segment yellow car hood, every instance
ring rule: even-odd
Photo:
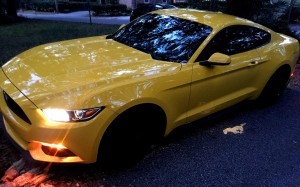
[[[91,107],[86,105],[84,101],[85,97],[80,101],[75,97],[81,97],[92,91],[98,90],[99,92],[106,87],[121,81],[148,76],[152,76],[161,72],[172,71],[180,68],[181,64],[153,60],[150,55],[134,49],[114,41],[104,37],[94,37],[60,42],[38,46],[23,53],[11,60],[2,67],[5,74],[18,89],[37,106],[41,108],[48,107],[61,107],[60,105],[70,108]],[[67,101],[55,99],[53,101],[53,97],[62,98]],[[73,104],[70,100],[75,100],[79,101]]]

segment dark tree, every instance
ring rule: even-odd
[[[7,5],[7,15],[13,17],[17,17],[17,0],[8,0],[6,1]]]
[[[208,1],[204,0],[189,0],[189,5],[193,8],[205,10],[220,11],[229,14],[245,18],[264,25],[270,27],[275,30],[281,30],[287,27],[288,13],[288,5],[285,1],[275,0],[230,0],[222,1],[212,0]]]
[[[270,2],[270,0],[228,0],[227,3],[227,9],[228,13],[241,17],[251,19],[253,15],[259,11],[264,5]]]
[[[188,6],[191,8],[193,8],[201,10],[219,11],[224,11],[226,9],[227,5],[227,3],[223,1],[209,0],[211,1],[203,0],[188,0]]]

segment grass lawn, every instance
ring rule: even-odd
[[[118,29],[119,25],[93,24],[92,25],[85,23],[76,23],[53,21],[31,20],[26,20],[19,23],[8,25],[0,25],[0,66],[6,62],[13,57],[22,52],[38,45],[52,42],[85,37],[101,35],[109,34],[114,32]]]

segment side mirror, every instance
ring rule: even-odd
[[[219,53],[214,53],[207,61],[203,61],[199,63],[201,65],[206,66],[221,65],[219,66],[225,65],[229,65],[231,62],[231,57],[227,55]]]

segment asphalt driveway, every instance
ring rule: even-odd
[[[135,165],[124,169],[112,170],[104,170],[96,164],[84,165],[76,164],[62,165],[64,164],[48,165],[45,170],[45,164],[39,163],[32,166],[28,165],[22,166],[19,174],[21,179],[25,180],[29,177],[36,176],[34,172],[42,170],[37,176],[46,180],[42,184],[46,186],[143,186],[249,186],[300,186],[300,180],[300,109],[300,67],[298,66],[295,76],[282,98],[275,104],[269,107],[261,108],[249,103],[242,103],[205,119],[199,120],[176,130],[142,160]],[[20,156],[6,139],[0,139],[2,165],[4,156],[9,163],[17,160]],[[14,184],[7,182],[2,185]]]

